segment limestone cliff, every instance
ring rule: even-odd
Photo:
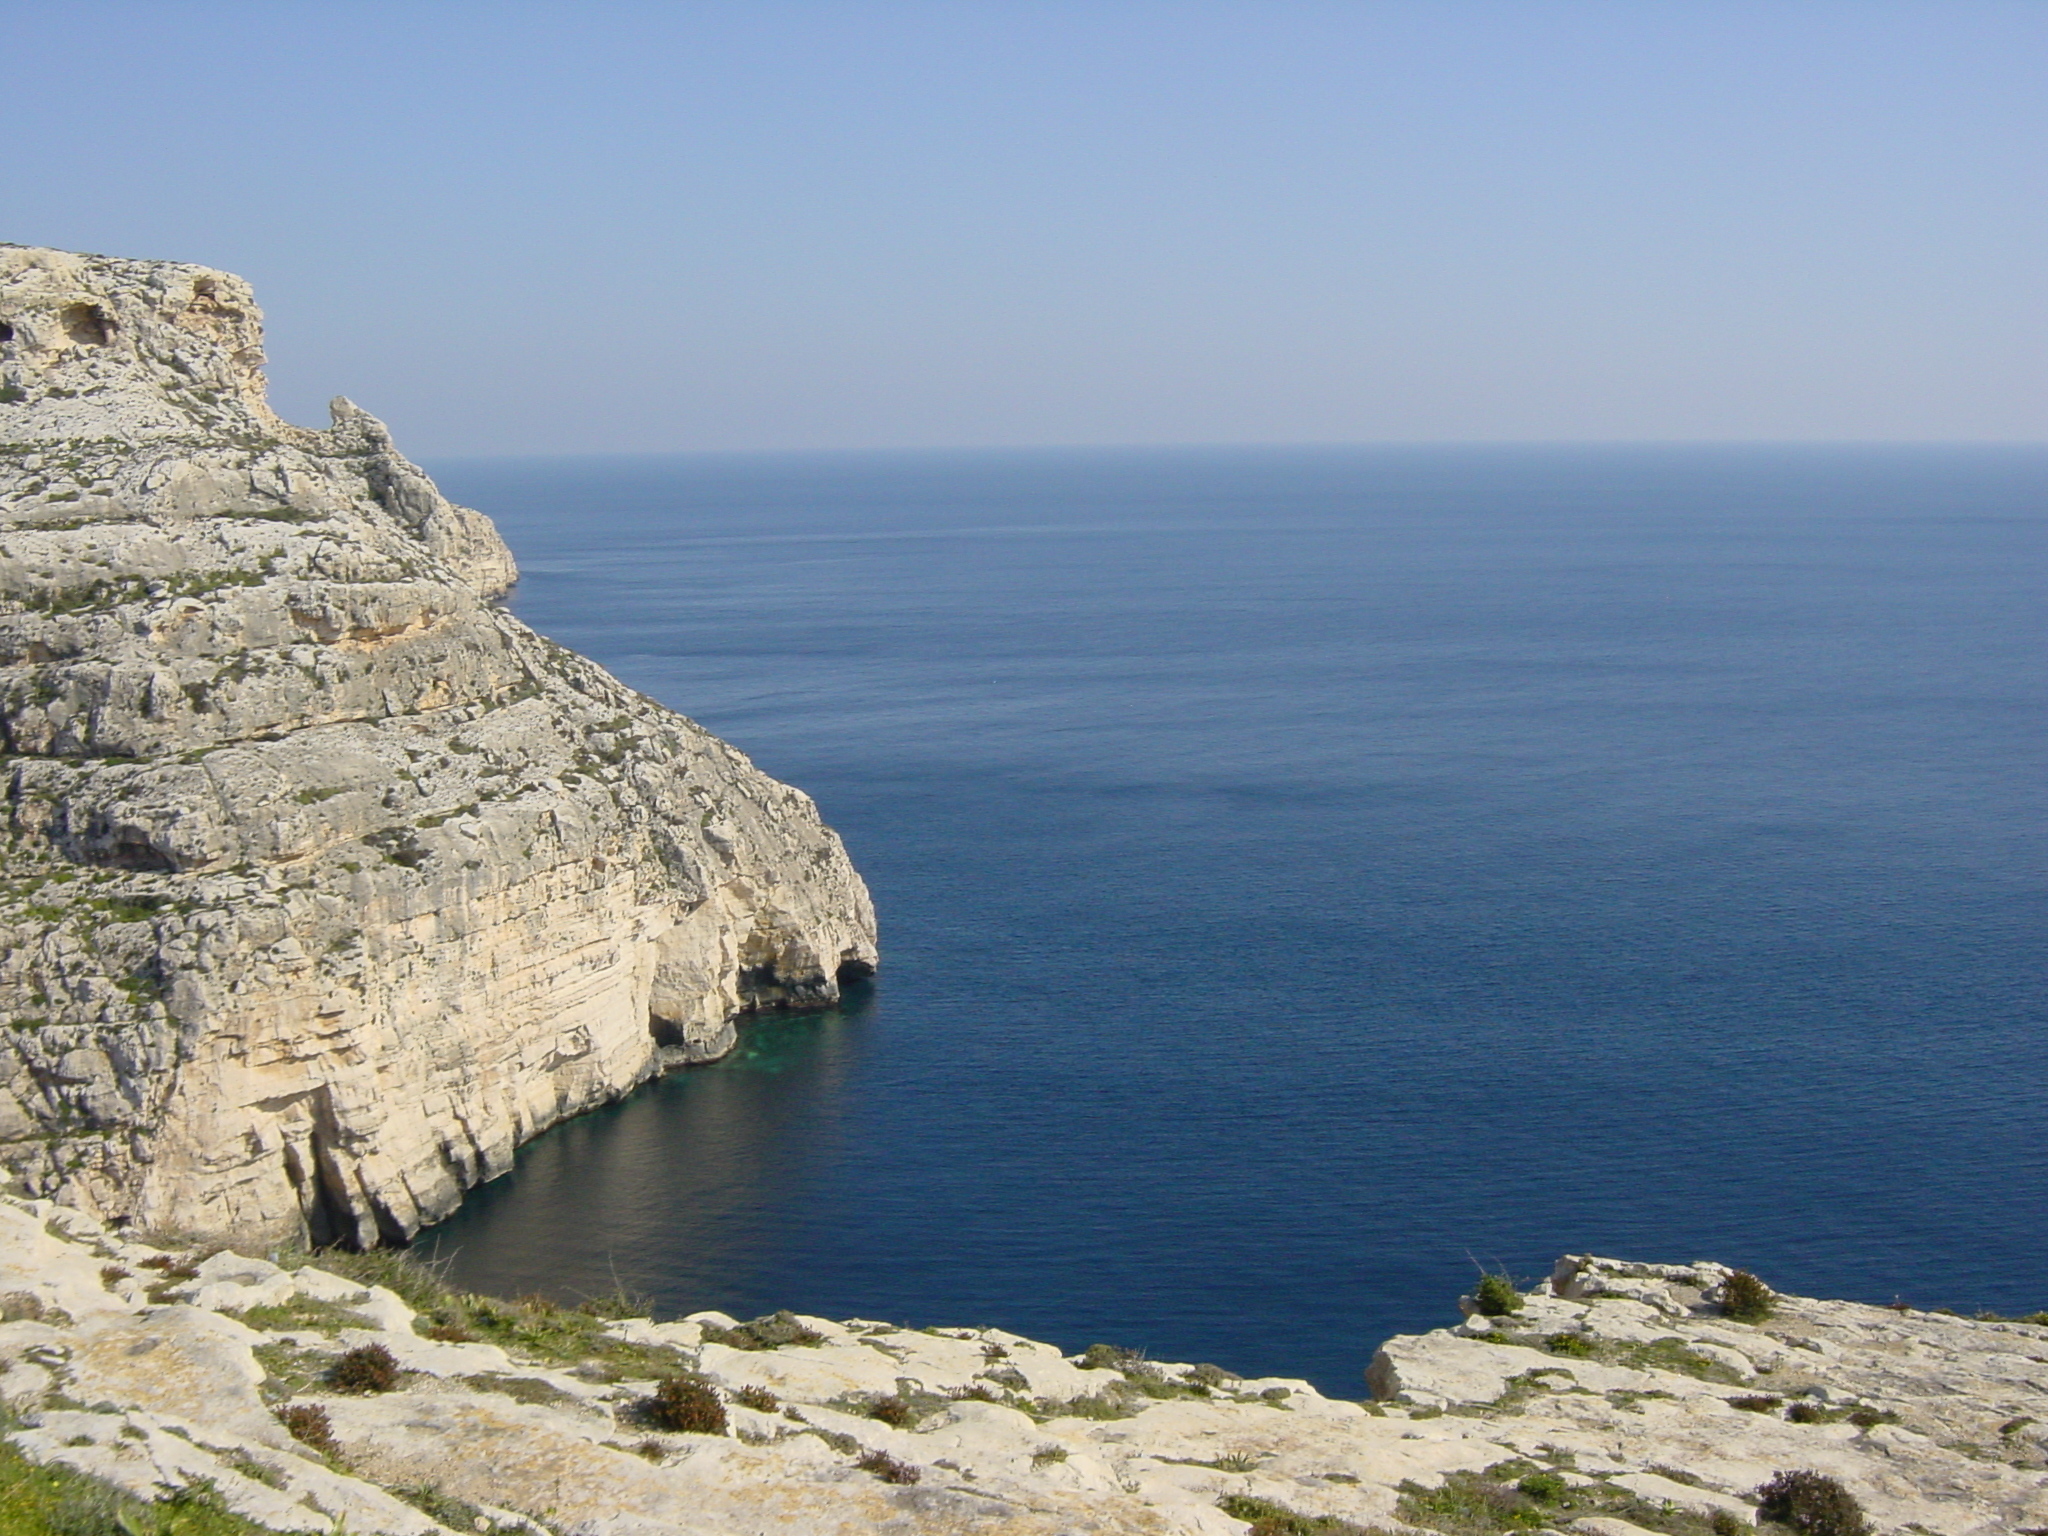
[[[732,747],[525,627],[493,601],[514,581],[513,559],[485,517],[447,502],[372,417],[339,399],[327,432],[290,427],[265,405],[260,316],[246,283],[199,267],[0,246],[0,742],[7,811],[0,855],[0,1160],[37,1192],[106,1217],[199,1232],[397,1240],[453,1208],[463,1189],[506,1169],[520,1141],[671,1066],[728,1050],[736,1016],[757,1008],[826,1004],[875,965],[874,919],[864,887],[808,797],[765,776]]]

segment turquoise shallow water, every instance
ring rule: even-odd
[[[2048,452],[1987,449],[1466,449],[700,457],[435,463],[445,490],[496,517],[523,562],[516,610],[815,794],[869,879],[883,917],[884,972],[839,1014],[757,1023],[739,1053],[551,1133],[425,1241],[478,1289],[578,1296],[632,1284],[675,1311],[705,1306],[1001,1325],[1078,1347],[1098,1338],[1254,1372],[1302,1374],[1349,1396],[1380,1337],[1446,1322],[1476,1259],[1533,1278],[1567,1249],[1744,1263],[1790,1289],[1972,1309],[2048,1307],[2043,761]]]

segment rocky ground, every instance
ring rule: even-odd
[[[105,1483],[152,1504],[126,1506],[133,1531],[545,1532],[605,1536],[687,1533],[1195,1532],[1338,1536],[1357,1529],[1728,1536],[1758,1521],[1754,1490],[1779,1470],[1816,1469],[1850,1489],[1878,1531],[2005,1534],[2048,1527],[2048,1326],[1781,1296],[1762,1323],[1735,1323],[1710,1296],[1727,1271],[1572,1257],[1513,1313],[1388,1342],[1370,1362],[1371,1399],[1337,1401],[1294,1379],[1241,1379],[1209,1366],[1150,1362],[1100,1346],[1079,1358],[1005,1332],[782,1316],[745,1323],[712,1312],[670,1322],[459,1295],[395,1254],[253,1257],[139,1243],[47,1201],[0,1200],[0,1385],[14,1466],[53,1480],[36,1497],[106,1510]],[[350,1381],[345,1361],[376,1345],[389,1354],[390,1380]],[[673,1403],[713,1432],[682,1432],[654,1404],[666,1379]],[[63,1522],[61,1508],[36,1529],[114,1529]]]

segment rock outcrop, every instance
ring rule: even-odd
[[[506,1169],[520,1141],[675,1064],[718,1056],[748,1009],[826,1004],[876,963],[873,914],[861,882],[808,797],[768,778],[733,748],[528,629],[498,605],[515,565],[487,518],[447,502],[370,415],[339,399],[327,432],[284,424],[264,403],[260,317],[246,283],[204,268],[0,246],[0,739],[7,779],[0,890],[0,1161],[37,1194],[146,1227],[368,1243],[401,1238],[453,1208],[463,1189]]]
[[[883,1529],[908,1536],[1213,1533],[1348,1536],[1379,1530],[1464,1536],[1565,1531],[1575,1536],[1738,1536],[1758,1523],[1757,1489],[1782,1470],[1815,1470],[1840,1482],[1876,1530],[1988,1536],[2048,1527],[2048,1327],[1781,1296],[1765,1322],[1735,1323],[1709,1298],[1724,1269],[1574,1258],[1513,1316],[1390,1341],[1373,1361],[1378,1400],[1339,1402],[1294,1379],[1253,1379],[1096,1348],[1078,1357],[997,1329],[919,1329],[782,1314],[746,1325],[714,1312],[663,1324],[452,1295],[390,1255],[283,1261],[155,1250],[47,1202],[0,1202],[0,1396],[23,1423],[8,1439],[31,1459],[105,1480],[147,1501],[191,1488],[272,1530],[422,1536],[448,1529],[546,1536],[846,1536]],[[647,1414],[659,1378],[695,1379],[719,1412],[697,1433]],[[397,1366],[388,1391],[340,1390],[333,1369],[345,1352],[374,1346]]]

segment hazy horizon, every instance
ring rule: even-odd
[[[268,313],[274,401],[289,419],[321,425],[329,395],[354,397],[419,458],[592,453],[1410,444],[2037,443],[2048,439],[2048,206],[2048,8],[2009,0],[1780,6],[1731,0],[1468,0],[1450,4],[804,2],[259,6],[240,0],[92,1],[13,16],[17,118],[55,131],[0,172],[1,239],[209,264],[249,277]]]

